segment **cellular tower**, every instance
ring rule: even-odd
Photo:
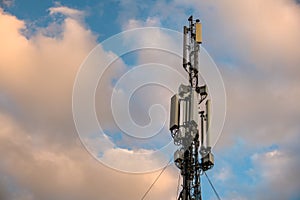
[[[178,200],[202,200],[201,191],[201,175],[214,166],[214,157],[211,151],[210,137],[210,133],[209,129],[210,125],[210,113],[211,101],[208,97],[208,90],[206,85],[199,85],[198,79],[199,69],[199,60],[200,46],[202,42],[202,25],[199,19],[193,20],[192,15],[188,19],[189,25],[183,27],[183,67],[188,74],[189,80],[189,84],[187,85],[182,84],[179,86],[178,93],[171,97],[170,122],[170,128],[171,134],[174,140],[174,144],[178,146],[178,148],[174,154],[174,160],[175,164],[180,170],[182,178],[182,189],[178,197]]]

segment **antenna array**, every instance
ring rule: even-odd
[[[206,85],[199,86],[198,79],[200,45],[202,42],[202,25],[199,19],[194,20],[191,15],[188,20],[189,22],[189,27],[185,26],[183,28],[183,66],[189,76],[189,85],[185,85],[181,84],[178,90],[178,94],[176,94],[171,98],[170,121],[170,128],[171,134],[174,140],[174,144],[178,146],[178,150],[174,154],[174,161],[177,167],[181,170],[182,180],[182,190],[179,195],[178,200],[202,200],[201,193],[201,184],[200,175],[214,166],[214,157],[211,151],[209,125],[210,127],[210,113],[211,101],[207,98],[208,94]],[[201,111],[200,106],[205,103],[205,109]],[[201,157],[201,161],[199,163],[199,153]]]

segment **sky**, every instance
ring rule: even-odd
[[[182,43],[177,37],[190,15],[201,20],[203,27],[203,47],[217,66],[223,81],[226,95],[226,117],[222,131],[213,149],[215,160],[215,167],[207,172],[222,200],[245,200],[252,199],[293,200],[300,199],[300,158],[299,154],[300,122],[300,57],[299,39],[300,35],[300,3],[296,0],[250,0],[238,1],[228,0],[218,1],[190,0],[112,1],[82,0],[64,1],[0,0],[0,178],[0,199],[7,200],[70,200],[96,199],[107,200],[128,199],[141,199],[173,153],[166,146],[175,147],[168,131],[169,101],[185,74],[177,51],[181,51]],[[171,163],[144,199],[176,199],[179,170]],[[205,176],[201,176],[203,199],[216,200],[215,196]],[[98,120],[98,125],[92,124]]]

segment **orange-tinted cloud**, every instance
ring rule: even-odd
[[[71,106],[73,85],[77,71],[80,65],[91,49],[97,44],[95,34],[85,27],[81,19],[73,16],[81,12],[63,7],[50,9],[51,13],[60,12],[68,15],[61,25],[54,22],[47,27],[38,29],[36,34],[26,37],[21,33],[22,29],[26,29],[26,23],[1,10],[0,15],[0,123],[1,158],[0,175],[6,177],[6,183],[0,182],[2,190],[1,195],[6,199],[113,199],[120,199],[124,197],[131,199],[139,199],[151,184],[157,174],[135,175],[120,173],[103,166],[93,159],[85,150],[79,140],[73,124]],[[154,187],[151,194],[158,198],[167,198],[175,196],[175,191],[171,190],[177,182],[173,168],[169,167],[164,176],[159,182],[159,187]],[[98,88],[104,93],[108,93],[112,90],[111,81],[112,77],[118,76],[123,67],[122,64],[107,72],[107,77],[100,81],[107,83]],[[100,109],[110,102],[100,97]],[[103,60],[107,54],[103,50]],[[46,34],[49,30],[53,34]]]

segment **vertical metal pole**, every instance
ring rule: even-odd
[[[201,25],[198,20],[194,23],[192,15],[188,20],[189,22],[189,27],[183,26],[183,67],[188,72],[190,85],[185,87],[190,89],[185,89],[179,88],[181,97],[180,110],[180,124],[176,133],[176,145],[182,145],[184,152],[180,157],[176,156],[177,161],[175,160],[177,166],[180,168],[183,179],[182,186],[182,190],[177,200],[202,200],[201,193],[201,184],[200,173],[202,169],[202,163],[199,162],[199,149],[200,145],[199,136],[200,138],[198,125],[199,117],[198,109],[199,97],[198,77],[199,65],[199,58],[200,44],[202,40],[201,32]],[[204,110],[201,113],[201,148],[204,147]],[[169,130],[173,131],[175,130],[171,129]]]
[[[189,198],[189,179],[188,181],[189,175],[189,170],[188,172],[189,165],[188,167],[189,163],[189,153],[190,153],[188,149],[187,149],[184,154],[184,158],[185,162],[184,167],[184,175],[183,180],[184,180],[183,184],[184,192],[184,200],[188,200]]]
[[[211,102],[212,101],[208,100],[206,102],[206,146],[208,149],[209,150],[211,149],[210,140],[210,133],[209,129],[210,123],[210,116],[211,118],[210,113]]]
[[[188,37],[187,39],[188,35],[188,29],[185,25],[184,27],[183,32],[184,33],[183,38],[183,66],[186,70],[189,60],[188,62],[188,58],[187,56],[189,47],[188,46],[187,41]]]
[[[204,126],[203,128],[204,122],[204,118],[203,120],[204,116],[204,112],[202,110],[200,113],[201,128],[201,148],[204,144]]]

